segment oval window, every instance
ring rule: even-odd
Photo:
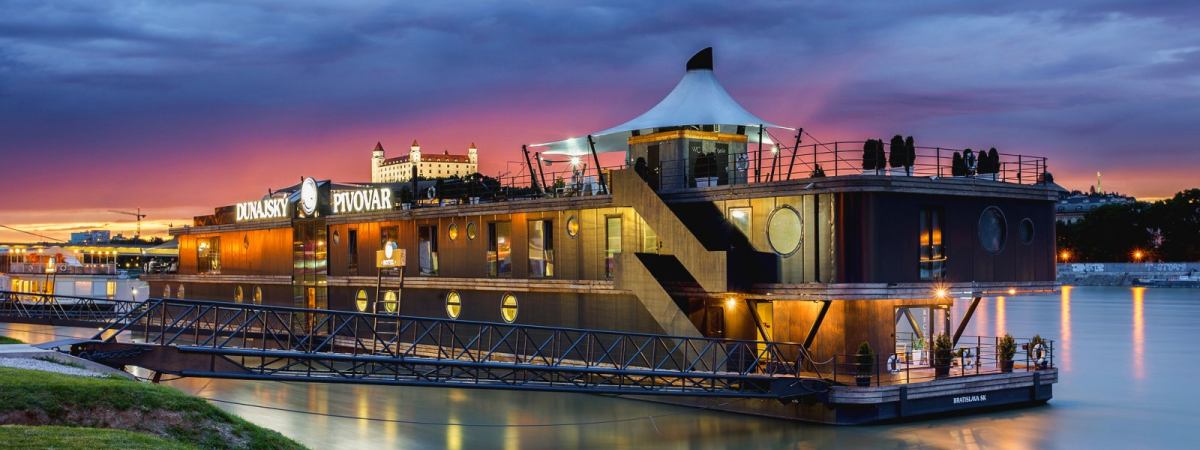
[[[172,296],[171,288],[169,284],[165,285],[164,286],[163,297],[166,298],[171,298]],[[27,292],[30,289],[26,289]]]
[[[236,303],[243,303],[244,299],[244,295],[243,288],[240,286],[236,286],[235,290],[234,299]]]
[[[1019,228],[1020,237],[1023,243],[1027,245],[1032,243],[1034,238],[1034,226],[1033,221],[1029,218],[1024,218],[1021,222]]]
[[[458,227],[456,223],[449,223],[447,233],[450,240],[453,241],[457,239],[458,235]]]
[[[768,241],[773,250],[782,256],[790,256],[798,250],[801,243],[801,218],[798,212],[790,206],[785,205],[774,210],[769,217],[767,227],[767,235]]]
[[[569,236],[573,238],[577,236],[579,232],[580,228],[579,222],[576,216],[569,216],[566,222],[566,231]]]
[[[183,284],[180,284],[177,290],[177,298],[182,299],[186,298],[185,297],[185,288]]]
[[[991,253],[999,253],[1003,248],[1005,243],[1007,231],[1007,226],[1006,221],[1000,209],[994,206],[989,206],[982,212],[978,222],[978,235],[982,248]]]
[[[449,318],[456,319],[460,316],[462,306],[460,294],[456,291],[449,291],[446,296],[446,312]]]
[[[254,292],[253,302],[257,305],[261,305],[263,301],[263,294],[261,288],[256,286]]]
[[[518,302],[516,297],[513,294],[505,293],[502,298],[501,312],[503,320],[508,323],[514,323],[518,314]]]
[[[356,295],[355,302],[356,309],[360,312],[365,312],[369,304],[367,294],[365,290],[359,290]]]
[[[476,239],[477,235],[477,231],[476,227],[475,222],[467,222],[466,227],[466,234],[468,239],[472,240]]]
[[[385,310],[389,313],[395,313],[398,308],[398,299],[395,291],[387,291],[384,296],[384,301]]]

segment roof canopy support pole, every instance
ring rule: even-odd
[[[542,159],[540,157],[540,153],[534,153],[534,159],[538,161],[538,172],[541,183],[543,189],[541,190],[545,195],[547,186],[542,163]]]
[[[537,178],[537,172],[533,168],[530,160],[530,156],[526,145],[522,145],[522,149],[526,164],[529,171],[531,181],[531,185],[535,190],[540,192],[544,194],[544,191],[540,187]]]
[[[981,299],[981,297],[977,296],[973,298],[972,302],[964,316],[960,322],[958,327],[953,336],[953,345],[956,346],[966,326],[972,318],[973,314]],[[949,314],[947,310],[947,318]]]
[[[801,141],[801,135],[803,132],[803,128],[798,126],[796,136],[795,143],[789,164],[789,167],[786,175],[786,179],[790,180],[794,167],[794,165]],[[814,156],[814,165],[815,163],[815,154]],[[815,166],[813,170],[815,171]]]
[[[763,127],[760,123],[758,133],[758,147],[756,160],[755,181],[757,183],[761,182],[760,175],[762,166],[761,162],[762,156],[762,149]]]
[[[606,194],[609,193],[607,187],[602,169],[599,162],[594,140],[592,134],[587,136],[589,146],[594,162],[598,180],[601,186],[602,193]]]

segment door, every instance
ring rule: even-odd
[[[652,188],[657,191],[659,187],[661,176],[660,147],[658,144],[648,146],[647,151],[647,161],[648,177],[647,181]]]
[[[768,350],[765,342],[773,341],[772,323],[773,321],[773,303],[768,301],[755,302],[755,311],[761,326],[757,333],[758,347],[758,351],[761,356]]]

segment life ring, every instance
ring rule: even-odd
[[[974,366],[976,358],[975,357],[973,348],[962,348],[962,364],[964,368],[969,368]]]
[[[1039,342],[1033,349],[1032,353],[1036,367],[1041,368],[1046,367],[1047,360],[1046,355],[1046,351],[1044,345]]]
[[[900,373],[899,360],[896,354],[892,354],[887,361],[887,365],[889,373],[894,375]]]

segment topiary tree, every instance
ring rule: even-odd
[[[993,174],[993,180],[997,179],[995,175],[999,173],[1001,168],[1000,159],[997,150],[992,146],[987,153],[989,161],[989,173]]]
[[[868,342],[865,341],[860,344],[855,356],[856,376],[856,381],[859,386],[869,386],[871,374],[874,372],[875,357],[871,348]]]
[[[908,135],[905,140],[905,145],[906,155],[905,162],[906,174],[912,176],[912,169],[915,165],[916,153],[913,137]]]
[[[1013,360],[1016,350],[1015,339],[1007,333],[997,341],[997,352],[999,365],[1002,372],[1011,372],[1013,367]]]
[[[887,154],[882,139],[875,139],[875,154],[877,174],[887,169]]]
[[[815,164],[813,169],[810,173],[810,178],[817,178],[826,176],[824,171],[819,163]]]
[[[897,134],[891,139],[890,144],[891,153],[888,159],[888,162],[891,168],[896,169],[894,168],[904,167],[907,160],[906,151],[906,147],[904,139],[901,135]]]
[[[957,151],[953,153],[952,162],[952,176],[956,177],[965,176],[967,171],[962,155]]]
[[[869,139],[863,143],[863,149],[862,168],[864,172],[876,169],[875,158],[875,154],[874,139]]]

